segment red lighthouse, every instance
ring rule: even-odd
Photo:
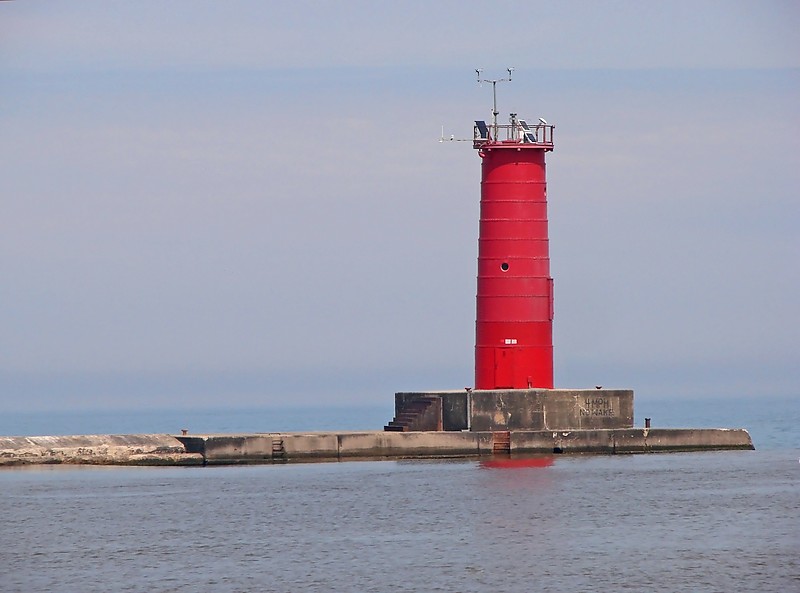
[[[384,427],[388,432],[440,431],[464,432],[442,441],[469,455],[486,452],[512,454],[525,452],[550,453],[599,451],[605,446],[596,443],[609,438],[611,452],[616,451],[617,439],[611,429],[633,429],[633,391],[624,389],[554,389],[552,328],[553,314],[553,282],[550,272],[545,156],[554,149],[553,136],[554,127],[541,118],[533,126],[512,112],[508,124],[497,123],[496,84],[511,79],[512,69],[508,68],[508,79],[482,80],[478,69],[478,81],[491,83],[494,97],[491,122],[476,121],[472,141],[482,161],[476,313],[475,370],[474,389],[395,393],[395,418]],[[391,446],[408,446],[434,456],[443,450],[421,444],[424,440],[396,439]],[[648,425],[640,437],[628,432],[624,438],[640,439],[644,450],[650,450]],[[691,446],[687,440],[675,447]],[[607,431],[601,440],[597,430]]]
[[[545,153],[553,150],[553,127],[542,120],[532,126],[512,113],[508,125],[497,125],[496,93],[492,124],[476,120],[473,145],[482,160],[482,171],[476,309],[475,388],[480,390],[503,389],[553,388],[553,356],[552,333],[553,307],[553,281],[550,274],[545,157]],[[499,80],[489,80],[494,87]]]
[[[384,427],[389,432],[446,431],[478,433],[475,441],[461,433],[450,440],[470,454],[486,450],[496,453],[534,452],[563,452],[565,446],[581,452],[595,450],[596,430],[633,428],[633,391],[616,389],[554,389],[552,325],[553,317],[553,282],[550,271],[545,156],[554,149],[553,127],[541,118],[533,125],[511,113],[508,124],[498,124],[495,91],[491,122],[476,121],[472,141],[482,161],[476,313],[475,370],[474,389],[395,393],[395,418]],[[498,82],[511,80],[512,68],[508,68],[508,79],[482,80],[478,69],[478,81],[491,83],[494,91]]]

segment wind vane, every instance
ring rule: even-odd
[[[478,68],[475,71],[477,75],[477,80],[479,84],[486,83],[492,83],[493,97],[492,122],[493,129],[497,127],[497,116],[499,113],[497,110],[497,104],[496,85],[500,82],[511,82],[514,68],[509,66],[507,69],[508,74],[508,78],[494,79],[482,79],[481,76],[484,69]]]
[[[477,81],[481,87],[483,83],[490,83],[492,86],[493,95],[492,118],[492,128],[496,137],[497,125],[497,117],[499,114],[497,107],[497,101],[496,84],[502,82],[511,82],[513,74],[514,67],[507,67],[508,78],[488,79],[481,78],[483,70],[482,68],[476,68],[475,71],[477,75]],[[456,138],[452,133],[449,138],[445,138],[444,125],[442,125],[441,134],[439,141],[440,143],[445,141],[472,142],[472,138]]]

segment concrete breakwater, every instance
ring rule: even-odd
[[[26,436],[8,437],[0,436],[0,466],[34,464],[62,464],[129,465],[202,465],[204,461],[201,455],[189,454],[181,442],[172,436],[164,434],[137,434],[135,435],[84,435],[62,436]]]
[[[372,459],[479,457],[496,455],[579,454],[619,454],[744,449],[754,449],[749,433],[743,429],[698,429],[627,428],[623,429],[457,432],[388,432],[380,431],[325,433],[270,433],[227,435],[95,435],[25,437],[0,437],[0,466],[35,464],[155,465],[216,465]]]

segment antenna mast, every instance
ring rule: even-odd
[[[509,66],[507,69],[508,74],[508,78],[496,79],[482,79],[481,77],[483,69],[479,68],[475,70],[479,84],[484,83],[492,83],[493,97],[492,124],[493,132],[496,138],[497,126],[497,116],[499,113],[497,110],[497,103],[496,86],[498,82],[511,82],[514,68]]]

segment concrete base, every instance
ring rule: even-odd
[[[424,417],[412,424],[411,430],[437,430],[458,431],[561,430],[633,428],[633,390],[602,389],[520,389],[516,390],[475,390],[420,392],[403,392],[395,394],[395,419],[404,417],[404,413],[414,402],[433,399],[441,401],[439,417],[431,416],[429,407]]]

